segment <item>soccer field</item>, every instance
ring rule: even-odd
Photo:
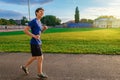
[[[42,48],[43,52],[50,53],[66,53],[83,54],[120,54],[120,29],[116,28],[117,29],[109,29],[91,28],[50,28],[41,35],[42,43]],[[21,31],[18,31],[14,32],[4,32],[0,33],[0,52],[30,52],[30,48],[29,43],[30,37],[26,35]]]

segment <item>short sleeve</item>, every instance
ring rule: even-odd
[[[28,25],[31,29],[33,25],[33,21],[30,21],[28,24]]]

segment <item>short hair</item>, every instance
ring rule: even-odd
[[[41,6],[39,9],[38,7],[35,11],[35,15],[37,16],[36,12],[39,12],[39,10],[43,10],[44,12],[44,10]]]

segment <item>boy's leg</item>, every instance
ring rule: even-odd
[[[29,59],[25,65],[20,67],[22,68],[21,69],[27,74],[29,74],[28,68],[27,68],[36,58],[37,57],[33,57],[29,58]]]
[[[43,55],[37,57],[38,70],[38,74],[42,74],[42,69],[43,59]]]
[[[32,57],[30,58],[29,58],[27,62],[24,66],[24,67],[28,67],[35,59],[36,61],[36,57]]]
[[[48,78],[48,76],[47,75],[43,73],[42,69],[43,59],[43,55],[38,57],[37,56],[38,64],[38,77],[41,78]]]

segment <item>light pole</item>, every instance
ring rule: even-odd
[[[29,20],[30,22],[30,0],[28,0],[28,10]]]

